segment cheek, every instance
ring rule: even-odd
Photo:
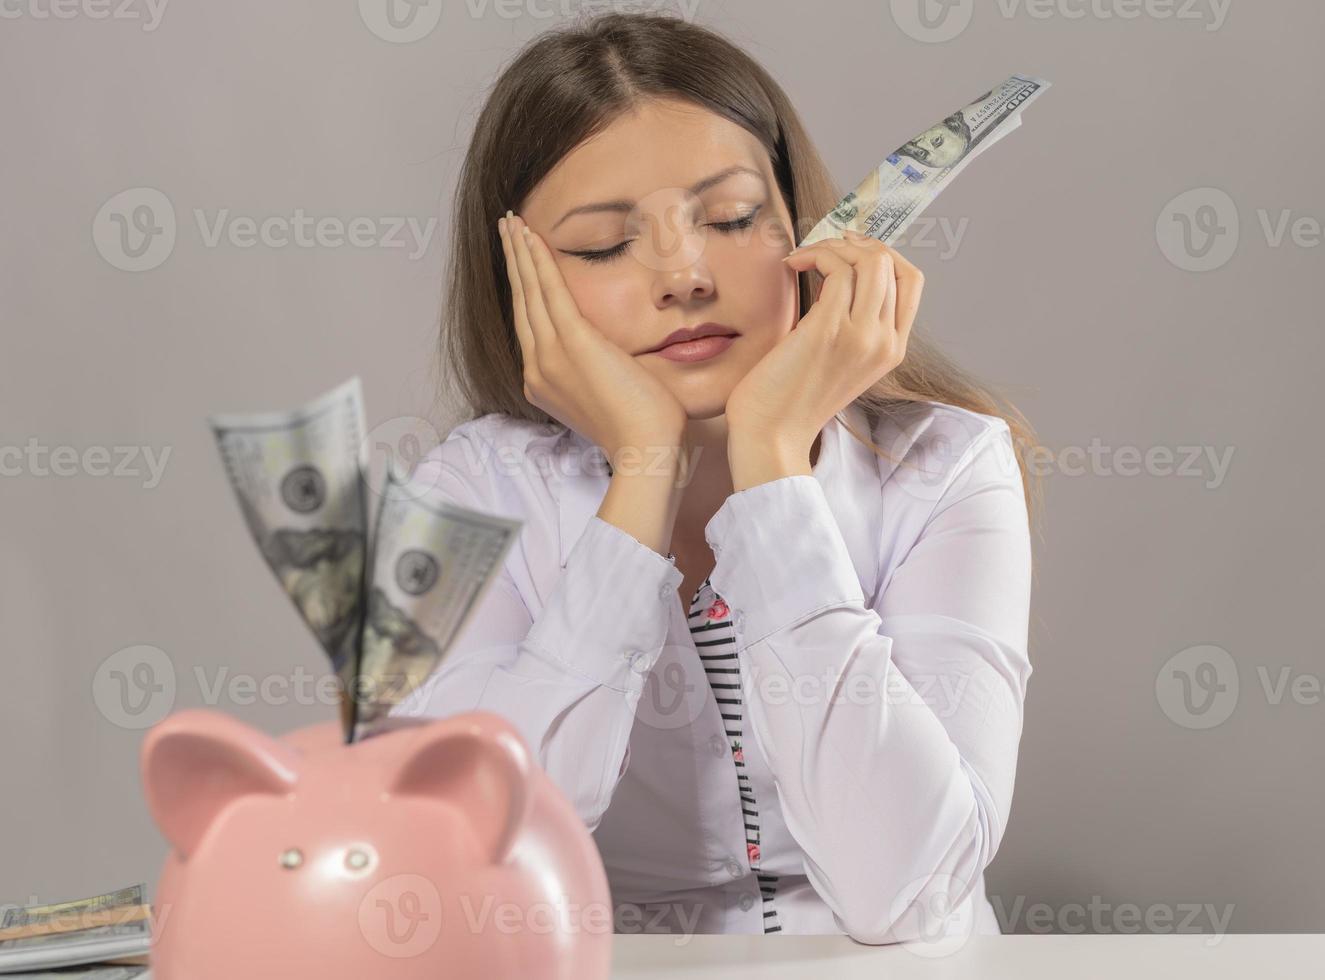
[[[626,277],[568,265],[561,267],[562,276],[581,314],[607,339],[622,349],[629,350],[642,346],[638,325],[641,320],[637,312],[639,287]]]
[[[761,347],[770,347],[789,332],[798,319],[798,291],[797,276],[781,260],[784,248],[768,248],[745,252],[741,261],[729,264],[723,282],[730,286],[735,320]]]

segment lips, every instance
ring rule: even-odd
[[[695,363],[708,360],[719,355],[728,349],[735,339],[731,334],[721,336],[711,336],[683,342],[671,344],[653,353],[658,358],[670,361],[685,363]]]
[[[732,337],[739,336],[739,332],[722,324],[712,323],[705,323],[694,327],[682,329],[675,331],[654,347],[641,353],[653,353],[673,344],[714,336]]]

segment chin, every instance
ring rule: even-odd
[[[724,414],[727,400],[730,394],[730,388],[724,387],[716,390],[711,386],[704,388],[697,386],[692,390],[682,391],[671,388],[672,393],[685,409],[687,416],[690,420],[702,420],[714,418]]]
[[[725,413],[725,402],[718,404],[705,404],[701,406],[696,406],[686,405],[687,417],[691,420],[698,421],[710,419],[718,417]]]

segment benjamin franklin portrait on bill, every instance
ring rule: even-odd
[[[962,112],[958,111],[909,141],[897,150],[897,154],[906,156],[927,167],[939,169],[955,166],[967,154],[972,142],[972,134]]]

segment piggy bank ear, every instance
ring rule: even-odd
[[[253,794],[285,795],[294,789],[298,775],[298,752],[221,712],[204,709],[188,709],[174,713],[150,729],[140,752],[140,765],[148,806],[154,821],[182,858],[187,859],[218,815],[235,800]]]
[[[389,736],[401,738],[404,748],[399,763],[386,775],[385,786],[388,793],[433,798],[450,802],[465,814],[483,856],[492,863],[504,862],[529,812],[532,765],[525,742],[511,724],[494,712],[474,711],[440,720]]]

